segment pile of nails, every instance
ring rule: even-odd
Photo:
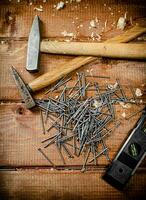
[[[116,120],[115,113],[115,104],[119,102],[134,103],[134,97],[128,99],[118,79],[114,85],[108,85],[107,82],[104,86],[104,89],[99,86],[98,82],[95,81],[92,83],[88,81],[88,76],[86,76],[84,72],[81,72],[76,74],[76,79],[73,86],[69,88],[68,84],[72,78],[64,78],[57,82],[58,83],[45,93],[58,92],[57,98],[48,97],[46,100],[36,100],[36,103],[41,110],[41,115],[43,130],[45,134],[46,132],[49,137],[42,142],[45,148],[49,148],[53,143],[56,147],[57,152],[58,151],[63,164],[65,164],[65,157],[72,158],[75,156],[79,156],[84,153],[85,154],[83,165],[81,171],[85,171],[89,163],[97,165],[97,160],[100,156],[104,155],[108,161],[109,159],[110,161],[108,148],[105,141],[108,136],[119,126],[120,122]],[[56,168],[56,166],[48,157],[40,147],[39,150],[42,154],[48,161],[52,167]],[[48,119],[52,122],[50,126],[46,128],[44,124]],[[90,91],[94,91],[94,96],[88,97],[90,96],[86,94]],[[96,80],[96,78],[111,78],[109,77],[105,77],[91,76]],[[53,130],[51,129],[55,129],[54,134],[50,136],[48,133]],[[67,155],[64,157],[65,153]]]

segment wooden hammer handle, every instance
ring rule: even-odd
[[[54,70],[50,71],[49,72],[42,75],[35,79],[30,83],[28,84],[32,91],[36,91],[41,89],[56,81],[60,78],[61,78],[68,73],[76,69],[77,69],[83,65],[93,61],[97,59],[96,57],[90,57],[80,56],[73,59],[67,63],[63,64],[59,66]],[[146,28],[138,26],[136,26],[126,31],[120,35],[105,41],[105,43],[112,43],[119,42],[117,43],[124,42],[128,42],[143,33],[146,32]],[[65,67],[65,71],[64,69]]]
[[[138,26],[140,25],[135,25],[135,26],[130,29],[129,29],[126,31],[125,31],[121,34],[115,37],[109,39],[104,42],[106,43],[125,43],[130,41],[134,39],[142,34],[146,32],[146,27]]]
[[[51,71],[48,72],[37,78],[30,83],[29,82],[29,87],[34,91],[36,91],[45,87],[49,85],[58,80],[64,76],[77,69],[83,65],[91,62],[97,59],[96,57],[92,57],[78,56],[70,61],[59,66]]]
[[[117,58],[136,59],[146,59],[146,45],[144,44],[134,44],[136,43],[131,44],[113,43],[97,43],[77,42],[59,42],[49,41],[45,42],[45,41],[41,43],[41,51],[43,52],[56,54],[73,55],[78,55],[95,56],[108,57]]]

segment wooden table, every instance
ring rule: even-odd
[[[13,65],[22,76],[27,83],[42,74],[73,58],[70,56],[65,56],[41,54],[40,61],[40,72],[35,74],[31,74],[25,70],[26,58],[26,50],[27,40],[33,18],[37,13],[42,21],[41,28],[42,38],[49,38],[53,40],[62,40],[67,39],[60,33],[64,31],[75,33],[75,41],[89,41],[94,42],[92,32],[103,35],[101,37],[102,41],[117,35],[123,32],[116,29],[116,23],[119,17],[124,15],[126,11],[128,22],[126,28],[127,29],[134,25],[138,22],[144,24],[146,15],[146,7],[145,0],[138,1],[134,0],[121,1],[110,0],[104,1],[96,0],[83,0],[79,3],[69,3],[61,10],[55,10],[54,5],[59,1],[48,0],[46,3],[42,1],[37,1],[31,5],[30,1],[21,0],[19,3],[15,0],[7,1],[0,1],[0,103],[0,199],[84,199],[144,199],[146,182],[146,161],[144,160],[134,176],[130,181],[125,192],[120,192],[106,183],[102,178],[108,163],[103,155],[99,160],[98,166],[94,167],[91,166],[87,172],[81,174],[80,169],[83,161],[82,157],[70,160],[66,159],[66,166],[63,166],[57,153],[53,148],[46,152],[60,169],[55,171],[37,150],[41,145],[41,141],[46,137],[42,133],[42,129],[40,119],[40,115],[37,110],[31,111],[26,109],[21,100],[19,93],[13,80],[10,74],[10,66]],[[146,78],[146,63],[142,61],[135,61],[108,59],[96,59],[98,60],[85,66],[81,69],[88,73],[92,71],[93,74],[110,76],[113,83],[117,77],[123,86],[130,85],[135,88],[139,88],[144,92],[144,85]],[[110,151],[110,158],[113,159],[122,143],[127,136],[129,131],[132,129],[140,116],[140,113],[129,120],[122,120],[122,124],[111,136],[107,138],[106,143]],[[139,106],[134,105],[129,109],[123,109],[120,105],[116,107],[119,117],[124,111],[127,115],[143,107],[143,105]],[[89,28],[89,22],[97,17],[99,21],[97,28]],[[36,98],[40,98],[44,97],[44,89],[33,96]],[[35,11],[33,7],[39,7],[41,4],[43,12]],[[144,37],[140,39],[134,42],[144,42]],[[145,101],[144,95],[141,100]]]

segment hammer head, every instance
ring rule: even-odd
[[[40,36],[39,21],[39,17],[37,16],[35,16],[31,29],[28,40],[27,56],[26,69],[30,72],[37,72],[39,68],[38,65],[39,67],[39,59],[40,43]]]
[[[11,67],[11,69],[12,75],[14,79],[19,90],[23,100],[24,100],[26,107],[26,108],[30,109],[36,105],[36,104],[28,89],[26,85],[16,70],[16,69],[13,68],[15,67]]]

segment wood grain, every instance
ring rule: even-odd
[[[146,32],[146,28],[138,25],[135,26],[130,29],[129,29],[123,33],[115,37],[109,39],[104,42],[108,43],[112,43],[110,42],[115,43],[123,43],[123,42],[125,43],[135,39],[138,39],[136,38]]]
[[[30,6],[28,1],[23,1],[19,3],[16,1],[12,1],[8,3],[8,1],[2,1],[1,5],[0,14],[0,37],[6,38],[8,37],[27,38],[29,33],[33,18],[37,14],[40,18],[42,22],[41,32],[43,39],[44,37],[55,38],[63,38],[62,32],[66,30],[68,32],[73,32],[76,36],[76,40],[87,39],[87,38],[91,39],[91,34],[93,31],[98,34],[102,34],[104,39],[107,39],[115,35],[120,32],[116,30],[116,24],[118,19],[125,14],[126,11],[128,11],[127,17],[128,21],[128,27],[130,24],[130,17],[132,17],[133,24],[136,24],[136,22],[140,22],[145,24],[144,18],[146,17],[145,13],[146,5],[145,1],[140,2],[133,0],[125,1],[121,1],[110,0],[106,1],[106,6],[104,6],[105,1],[97,0],[90,0],[82,1],[82,3],[77,3],[67,4],[65,8],[59,11],[53,8],[53,7],[58,1],[50,0],[46,3],[44,3],[40,0]],[[96,18],[96,16],[99,20],[99,24],[95,30],[93,28],[89,29],[90,24],[89,24],[91,20]],[[43,12],[34,11],[34,7],[39,7],[41,4],[43,7]],[[107,20],[107,24],[105,28],[106,19]],[[79,27],[82,23],[83,27]]]
[[[38,200],[42,199],[47,200],[52,200],[56,199],[65,200],[79,200],[98,199],[102,200],[106,199],[109,200],[111,199],[116,200],[120,199],[125,200],[131,199],[136,200],[141,199],[143,200],[146,194],[145,189],[146,175],[146,171],[143,169],[139,169],[135,175],[130,181],[125,191],[119,191],[113,188],[109,185],[101,178],[104,173],[106,169],[99,169],[101,170],[90,172],[82,173],[75,171],[62,171],[38,170],[26,170],[18,171],[0,172],[0,176],[1,180],[0,185],[0,195],[2,199],[10,199],[14,200],[27,199],[31,200],[33,199]]]

